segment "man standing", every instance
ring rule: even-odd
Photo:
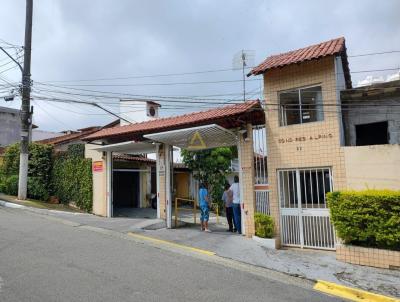
[[[240,196],[240,192],[239,177],[236,175],[234,178],[234,183],[231,185],[230,190],[232,191],[233,195],[233,205],[232,203],[233,209],[233,215],[234,225],[239,235],[240,233],[241,235],[241,213]]]
[[[233,195],[232,191],[230,189],[230,185],[228,182],[225,186],[225,189],[223,194],[222,199],[225,205],[226,215],[227,220],[229,228],[227,231],[232,232],[234,232],[233,223],[233,211],[232,207]]]
[[[209,202],[208,192],[203,183],[200,184],[199,195],[199,205],[201,213],[200,219],[201,223],[201,230],[207,232],[211,232],[208,227],[209,213],[209,205],[208,200]]]

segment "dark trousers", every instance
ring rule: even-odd
[[[226,209],[226,216],[229,227],[229,231],[233,231],[233,211],[232,207],[228,207],[224,208]]]
[[[236,229],[239,234],[241,234],[241,209],[240,204],[235,204],[234,202],[233,207],[234,224]]]

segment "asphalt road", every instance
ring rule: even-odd
[[[293,277],[288,277],[288,282],[253,273],[251,267],[245,270],[197,257],[163,249],[124,238],[77,226],[64,224],[48,217],[23,210],[0,207],[0,301],[38,301],[42,302],[53,301],[171,301],[337,301],[340,300],[314,291],[301,280],[297,286]]]

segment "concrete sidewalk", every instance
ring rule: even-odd
[[[312,280],[324,280],[381,294],[400,298],[400,271],[380,269],[348,264],[336,261],[334,252],[302,249],[290,249],[272,250],[262,247],[255,241],[236,234],[229,233],[224,226],[213,224],[209,227],[214,231],[210,233],[201,232],[198,225],[189,225],[176,229],[166,229],[164,221],[157,219],[131,218],[105,218],[89,214],[64,212],[24,207],[22,209],[31,211],[39,214],[51,216],[57,219],[62,219],[77,225],[86,225],[126,233],[132,232],[147,236],[214,252],[219,256],[270,269],[291,275]]]

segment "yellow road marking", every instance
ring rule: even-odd
[[[318,280],[314,287],[314,289],[325,293],[347,299],[352,301],[375,302],[399,302],[399,299],[389,297],[377,294],[366,291],[344,286],[337,284],[321,280]]]
[[[217,253],[210,251],[201,249],[188,246],[168,241],[146,236],[131,232],[127,233],[129,235],[136,238],[148,241],[155,243],[174,247],[186,250],[192,251],[210,256],[213,256]]]

